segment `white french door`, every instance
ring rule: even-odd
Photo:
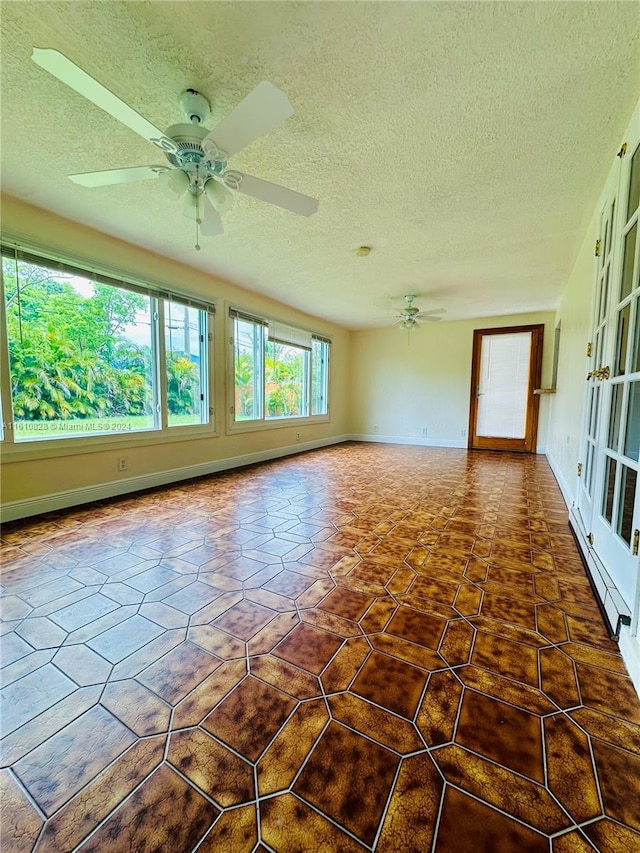
[[[640,447],[640,240],[638,236],[640,209],[640,146],[637,134],[624,151],[601,210],[597,245],[596,282],[593,318],[591,369],[588,373],[583,441],[583,469],[579,484],[576,509],[588,543],[588,564],[614,631],[620,619],[627,621],[636,608],[640,579],[639,541],[640,537],[639,461]]]

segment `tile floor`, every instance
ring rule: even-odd
[[[14,853],[152,851],[348,853],[352,851],[574,853],[640,850],[640,702],[603,624],[567,525],[566,509],[547,463],[536,457],[382,445],[348,444],[140,495],[6,526],[2,542],[2,849]]]

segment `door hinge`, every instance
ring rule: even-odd
[[[209,342],[212,342],[213,340],[213,334],[212,332],[208,332],[207,334],[207,338]]]
[[[577,466],[577,476],[579,477],[582,475],[583,465],[582,463],[578,463]]]
[[[622,144],[621,148],[617,154],[616,156],[621,159],[626,155],[627,148],[627,144],[626,142]]]
[[[595,539],[593,534],[591,531],[587,536],[587,542],[588,540],[590,546],[593,547]]]
[[[588,342],[587,345],[586,349],[586,353],[587,357],[591,357],[592,355],[592,351],[593,347],[591,342]]]
[[[601,249],[601,241],[598,239],[595,244],[595,257],[600,257]]]
[[[632,555],[636,556],[639,552],[640,538],[640,529],[635,529],[633,533],[632,548]]]
[[[214,409],[213,407],[209,407],[208,412],[209,412],[209,416],[212,417],[214,414]]]
[[[235,410],[234,406],[231,406],[229,411],[231,412],[229,413],[233,415],[235,412]]]

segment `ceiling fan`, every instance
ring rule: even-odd
[[[442,318],[440,315],[446,313],[446,309],[442,308],[438,309],[432,309],[428,311],[421,311],[413,304],[416,296],[411,294],[404,296],[406,305],[395,317],[396,321],[395,325],[400,327],[409,331],[417,327],[423,322],[439,322]]]
[[[32,60],[55,77],[160,149],[170,164],[152,165],[68,175],[73,182],[90,188],[150,179],[157,179],[164,194],[174,199],[184,197],[183,214],[196,222],[196,250],[200,249],[197,235],[214,236],[224,233],[220,214],[229,209],[233,201],[232,191],[237,191],[304,216],[309,216],[316,212],[319,203],[316,199],[256,177],[227,168],[228,159],[291,116],[294,110],[286,94],[271,83],[263,80],[223,119],[210,131],[203,126],[210,113],[210,104],[204,96],[190,88],[180,95],[179,101],[188,121],[172,125],[162,132],[56,49],[33,48]]]

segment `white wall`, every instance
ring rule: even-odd
[[[577,464],[580,460],[580,440],[585,389],[585,378],[589,368],[586,349],[590,334],[590,323],[594,268],[594,247],[596,226],[595,215],[587,229],[573,268],[564,289],[556,317],[561,326],[557,384],[557,393],[550,399],[549,432],[547,443],[548,457],[568,504],[572,504],[576,496],[577,478]]]
[[[548,387],[551,377],[553,350],[554,314],[545,312],[423,325],[407,338],[407,333],[397,328],[389,328],[356,332],[352,335],[350,389],[351,409],[351,432],[357,435],[415,443],[466,447],[469,413],[473,331],[477,329],[543,323],[545,327],[543,352],[542,385]],[[538,447],[544,447],[547,439],[548,397],[542,396],[540,403]]]

